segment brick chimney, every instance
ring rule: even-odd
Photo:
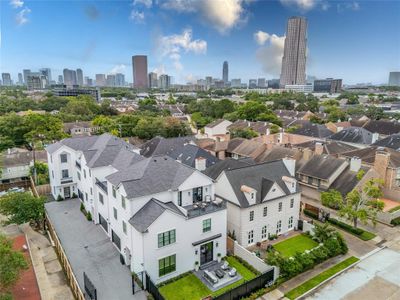
[[[312,150],[308,148],[304,148],[303,151],[303,159],[308,161],[312,156]]]
[[[375,154],[374,168],[377,173],[378,173],[381,179],[385,179],[386,177],[387,168],[388,168],[390,160],[390,153],[389,153],[383,150],[385,149],[380,149],[378,148]]]
[[[319,155],[323,154],[323,143],[321,142],[316,142],[315,145],[315,154]]]
[[[195,168],[200,171],[202,171],[206,169],[206,159],[202,157],[199,157],[195,159]]]

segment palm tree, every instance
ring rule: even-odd
[[[322,243],[324,242],[336,234],[336,232],[334,228],[328,225],[328,223],[325,223],[321,225],[315,223],[313,239],[320,243]]]

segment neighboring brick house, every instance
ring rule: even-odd
[[[394,150],[390,148],[373,146],[368,148],[360,149],[341,154],[342,157],[349,157],[356,156],[360,158],[364,166],[372,167],[379,177],[384,180],[384,189],[383,189],[385,196],[396,200],[400,200],[400,152]]]

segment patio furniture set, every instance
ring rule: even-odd
[[[237,274],[237,270],[234,268],[229,266],[229,264],[226,260],[221,266],[222,267],[218,268],[214,271],[209,271],[205,270],[203,276],[209,282],[214,285],[214,284],[218,283],[219,279],[221,279],[225,277],[226,273],[227,273],[229,277],[234,278]]]

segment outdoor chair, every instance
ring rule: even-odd
[[[222,264],[221,269],[226,271],[227,270],[229,269],[229,263],[226,261],[224,261],[223,266]]]
[[[237,274],[237,272],[235,268],[232,268],[228,273],[230,277],[235,277]]]

